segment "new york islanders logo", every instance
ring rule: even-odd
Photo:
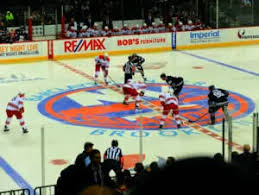
[[[140,113],[142,116],[143,129],[148,130],[157,130],[159,125],[161,114],[153,110],[144,104],[141,106],[142,110],[137,112],[135,109],[134,101],[128,105],[122,105],[123,97],[122,95],[110,89],[105,88],[101,86],[94,86],[86,88],[73,90],[51,96],[39,103],[38,108],[41,114],[53,119],[67,124],[97,128],[128,130],[135,130],[140,128]],[[180,115],[188,119],[194,120],[208,112],[207,103],[207,97],[208,91],[207,87],[194,86],[190,85],[185,85],[180,96]],[[253,112],[255,105],[251,99],[235,92],[230,92],[228,109],[230,114],[233,118],[233,120],[241,118],[246,116]],[[153,105],[160,106],[159,95],[162,91],[162,87],[167,86],[164,84],[149,83],[144,98],[143,96],[144,101],[152,103]],[[173,119],[168,118],[164,129],[169,129],[176,128],[176,125]],[[198,122],[201,125],[208,125],[209,121],[209,115],[207,115]],[[216,112],[216,122],[221,121],[224,116],[223,111]]]

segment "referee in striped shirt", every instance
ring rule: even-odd
[[[112,169],[116,174],[117,175],[120,173],[123,167],[123,156],[122,151],[118,146],[118,141],[116,140],[112,140],[111,147],[106,150],[104,154],[104,160],[103,165],[104,173],[107,177]]]
[[[133,60],[133,58],[129,58],[129,60],[125,63],[123,67],[124,75],[124,83],[126,84],[128,80],[128,79],[132,79],[132,77],[134,74],[135,70],[135,66],[132,60]]]

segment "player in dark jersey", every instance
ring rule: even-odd
[[[208,98],[209,111],[210,115],[211,123],[213,125],[215,124],[216,116],[215,118],[215,113],[221,108],[223,111],[226,118],[228,118],[229,115],[227,109],[228,104],[228,100],[229,92],[225,90],[221,89],[216,89],[214,85],[212,85],[208,87],[209,91]]]
[[[179,95],[183,87],[184,83],[184,81],[182,77],[178,77],[168,76],[164,73],[163,72],[160,76],[161,79],[165,81],[166,81],[166,83],[174,90],[174,94],[179,100]]]
[[[144,58],[140,56],[135,53],[133,54],[132,55],[128,57],[129,61],[131,61],[134,65],[136,67],[137,71],[139,71],[141,75],[144,80],[144,82],[147,81],[147,80],[144,74],[144,70],[142,65],[145,61],[145,59]]]
[[[125,85],[130,78],[131,80],[133,76],[135,71],[135,67],[133,63],[132,64],[131,60],[129,60],[124,64],[123,68],[124,74],[124,83]]]

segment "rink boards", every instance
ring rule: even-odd
[[[53,59],[56,60],[76,58],[87,57],[92,57],[104,52],[107,52],[111,55],[119,55],[133,53],[133,52],[142,53],[168,51],[175,49],[181,50],[190,49],[196,49],[216,47],[238,46],[242,45],[259,44],[259,27],[248,27],[244,28],[221,29],[216,29],[197,31],[191,31],[172,33],[160,33],[136,35],[127,35],[107,37],[80,38],[74,39],[51,40],[45,41],[37,41],[8,44],[0,44],[0,63],[32,62],[32,61]]]

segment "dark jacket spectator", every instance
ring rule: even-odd
[[[224,193],[231,193],[229,194],[238,193],[251,194],[253,188],[252,186],[256,185],[255,180],[235,167],[229,164],[219,162],[210,158],[202,157],[197,158],[191,158],[178,161],[162,170],[154,176],[143,177],[141,178],[142,182],[138,183],[134,189],[130,194],[133,195],[141,195],[145,194],[152,195],[177,194],[177,192],[189,194],[211,194],[212,191],[208,191],[209,189],[203,186],[210,186],[216,183],[221,183],[214,188],[213,187],[213,193],[220,194],[224,191]],[[188,182],[188,185],[183,185],[187,178]]]
[[[154,21],[154,17],[153,17],[151,12],[148,12],[148,14],[145,19],[145,24],[146,22],[147,26],[152,26],[152,24]]]
[[[85,22],[85,25],[89,27],[93,27],[95,22],[92,17],[93,16],[89,15],[88,16]]]
[[[109,26],[107,27],[112,30],[113,28],[113,24],[112,19],[108,16],[107,15],[103,21],[102,30],[103,28],[104,30],[105,26]]]
[[[94,144],[90,142],[86,142],[84,145],[84,151],[77,156],[75,161],[75,165],[81,168],[85,166],[86,168],[90,163],[90,154],[93,148],[93,146]]]
[[[240,166],[240,168],[244,171],[248,173],[253,174],[255,173],[255,164],[254,157],[252,153],[250,153],[250,146],[246,144],[243,147],[243,153],[239,154],[237,161],[237,162]]]

